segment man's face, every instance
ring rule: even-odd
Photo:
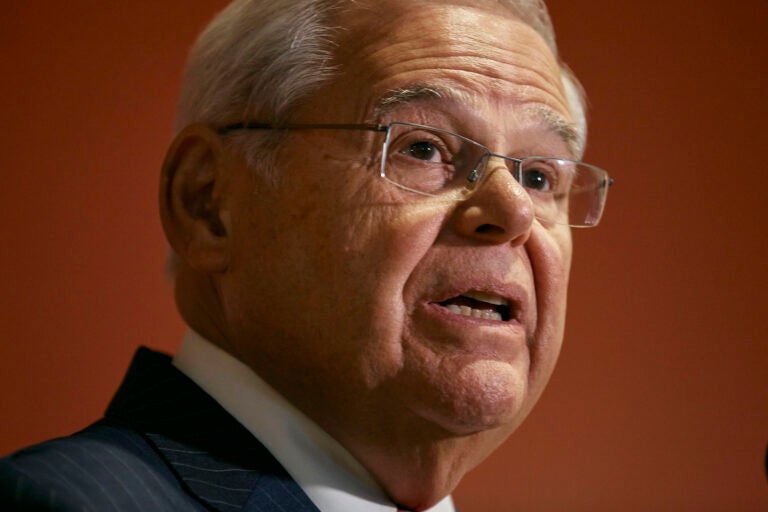
[[[552,371],[562,342],[571,247],[569,227],[542,223],[532,217],[530,199],[502,164],[494,162],[480,188],[461,202],[423,196],[395,187],[378,176],[382,135],[363,131],[303,130],[290,132],[277,158],[280,177],[274,189],[259,178],[258,170],[237,169],[248,183],[234,201],[230,271],[220,284],[231,338],[236,354],[334,436],[367,441],[376,436],[408,441],[408,437],[438,432],[448,436],[494,431],[501,440],[523,419],[542,391]],[[299,123],[350,123],[406,121],[447,129],[479,141],[497,153],[512,156],[539,155],[572,156],[554,127],[553,118],[572,122],[554,57],[534,30],[500,12],[434,2],[414,8],[396,1],[348,16],[349,33],[340,40],[338,77],[309,100],[291,121]],[[504,319],[475,317],[473,310],[501,311]],[[427,88],[442,91],[439,96],[423,93]]]

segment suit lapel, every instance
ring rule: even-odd
[[[283,510],[288,511],[319,512],[312,502],[268,450],[214,400],[171,364],[171,357],[140,347],[122,385],[115,396],[106,413],[106,421],[120,423],[145,434],[146,438],[163,457],[188,490],[211,509],[225,511],[245,510],[250,512]]]

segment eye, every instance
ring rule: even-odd
[[[425,126],[402,123],[393,123],[389,136],[387,150],[387,159],[383,171],[386,178],[406,188],[431,195],[439,193],[448,188],[459,188],[465,185],[469,171],[466,167],[469,161],[476,163],[480,157],[472,158],[471,146],[462,138],[450,132]]]
[[[529,169],[522,172],[521,183],[525,188],[540,191],[549,191],[551,187],[550,179],[546,173],[539,169]]]
[[[442,160],[439,149],[432,143],[427,141],[418,141],[412,143],[400,151],[401,153],[416,159],[428,162],[439,162]]]
[[[551,193],[556,191],[560,183],[561,174],[564,171],[560,168],[558,159],[536,159],[523,162],[520,182],[525,188],[530,191]]]

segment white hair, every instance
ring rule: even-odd
[[[177,132],[192,123],[204,123],[220,129],[228,124],[253,121],[279,122],[286,119],[312,93],[335,76],[334,54],[339,27],[334,23],[335,14],[360,0],[233,0],[208,26],[199,37],[189,56],[176,115],[175,128]],[[579,158],[585,149],[587,131],[585,97],[581,85],[567,66],[559,59],[553,25],[543,0],[498,0],[499,4],[532,28],[541,36],[560,63],[563,84],[577,133],[576,150]],[[228,138],[240,149],[251,166],[255,167],[257,162],[265,178],[274,183],[277,178],[276,151],[282,139],[278,132],[267,132],[258,137],[242,132],[233,132]],[[178,259],[172,250],[167,263],[168,276],[176,275]]]
[[[217,16],[200,36],[190,54],[182,89],[176,120],[176,131],[191,123],[200,122],[219,128],[227,124],[252,121],[279,122],[286,119],[312,93],[335,76],[334,52],[339,28],[334,22],[334,14],[358,0],[235,0]],[[554,31],[544,0],[498,0],[499,4],[534,29],[543,39],[559,61]],[[572,72],[561,62],[562,80],[578,135],[576,146],[579,154],[583,153],[587,130],[583,90]],[[259,162],[268,169],[275,151],[268,151],[279,144],[277,136],[249,137],[235,132],[229,136],[243,148],[250,163]]]

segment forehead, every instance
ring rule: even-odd
[[[457,106],[497,124],[506,120],[490,119],[504,112],[518,120],[522,117],[536,118],[545,126],[567,137],[572,119],[561,80],[559,64],[542,37],[496,1],[482,2],[380,0],[376,2],[361,0],[339,14],[339,24],[344,27],[339,38],[336,56],[340,76],[322,95],[326,111],[322,120],[365,121],[380,121],[380,114],[400,104],[422,100],[433,92],[433,99],[448,99],[444,104]],[[440,101],[420,102],[434,107]]]

